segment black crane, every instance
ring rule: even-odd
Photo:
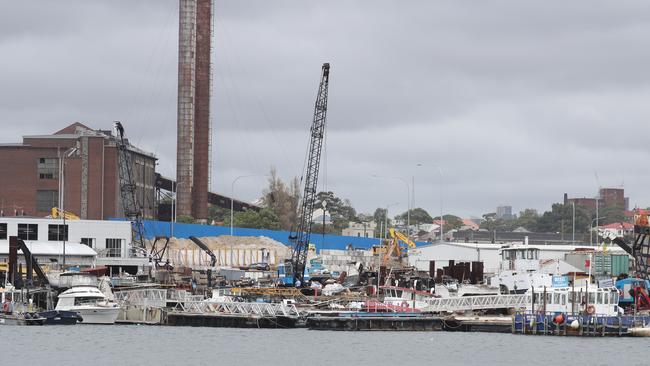
[[[628,243],[622,238],[616,238],[612,239],[612,242],[620,246],[626,252],[633,257],[634,261],[636,277],[641,279],[650,280],[650,224],[648,219],[649,215],[635,214],[635,222],[634,227],[635,239],[633,243]]]
[[[136,190],[137,188],[133,176],[131,155],[128,149],[128,143],[124,137],[124,128],[120,121],[115,121],[115,128],[117,133],[116,142],[118,153],[120,195],[125,218],[132,222],[132,245],[134,251],[145,251],[144,238],[144,227],[141,209],[137,199]]]
[[[190,240],[207,254],[211,259],[210,264],[210,268],[205,272],[207,273],[208,287],[212,287],[212,270],[216,264],[217,259],[215,255],[209,247],[203,242],[195,236],[189,236]]]
[[[329,63],[324,63],[322,67],[322,73],[314,110],[313,120],[310,131],[310,138],[309,149],[307,159],[307,167],[304,177],[304,190],[298,218],[299,220],[295,234],[291,235],[289,238],[293,244],[291,262],[285,262],[285,274],[292,279],[291,284],[296,285],[300,283],[304,285],[303,281],[308,249],[312,227],[312,219],[316,194],[318,176],[324,136],[325,132],[328,95],[329,73],[330,67]]]

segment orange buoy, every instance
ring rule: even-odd
[[[560,313],[554,317],[554,321],[556,324],[560,324],[564,323],[564,315]]]

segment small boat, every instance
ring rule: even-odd
[[[419,311],[429,306],[428,300],[434,297],[440,297],[430,292],[395,286],[383,286],[380,287],[384,294],[383,303],[390,308],[398,309],[403,312],[408,312]]]
[[[29,312],[24,313],[6,314],[0,314],[0,325],[45,325],[45,318],[41,317],[37,313]]]
[[[526,310],[530,312],[543,312],[573,314],[578,313],[582,313],[589,315],[609,316],[614,317],[622,315],[624,311],[619,305],[619,291],[614,287],[598,287],[592,284],[586,286],[570,287],[566,286],[558,287],[531,288],[528,292],[531,296],[532,302],[528,304]]]
[[[54,310],[70,311],[78,313],[83,319],[83,324],[114,324],[119,314],[120,306],[116,303],[110,300],[95,286],[79,286],[68,289],[59,295],[57,304]]]
[[[39,316],[45,318],[45,325],[74,325],[83,321],[82,316],[78,313],[73,311],[55,310],[50,310],[37,313]]]

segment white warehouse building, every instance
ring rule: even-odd
[[[64,246],[65,242],[65,261],[67,265],[86,266],[137,267],[148,265],[148,258],[142,258],[130,257],[132,242],[131,223],[127,221],[79,220],[68,220],[45,218],[20,217],[0,217],[0,262],[7,262],[9,251],[9,237],[16,236],[23,240],[40,264],[49,265],[63,262]]]
[[[448,265],[449,261],[453,259],[456,263],[461,262],[483,261],[484,265],[484,273],[497,273],[501,259],[499,255],[499,249],[509,244],[483,244],[469,243],[443,242],[420,246],[414,249],[409,250],[408,254],[409,264],[418,268],[420,270],[429,271],[429,261],[435,261],[435,268],[441,268]],[[564,255],[577,249],[596,249],[592,246],[560,245],[529,245],[532,247],[540,249],[539,260],[552,259],[557,259],[564,260]],[[619,246],[612,246],[607,249],[614,254],[621,254],[625,253]],[[510,243],[513,244],[522,244],[520,243]]]

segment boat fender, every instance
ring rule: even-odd
[[[3,305],[3,312],[5,313],[9,313],[9,302],[4,302]]]
[[[586,310],[588,314],[592,315],[593,314],[595,313],[595,307],[593,305],[589,305]]]
[[[580,326],[580,324],[578,320],[576,319],[571,322],[570,327],[575,330],[576,328],[577,330]]]

